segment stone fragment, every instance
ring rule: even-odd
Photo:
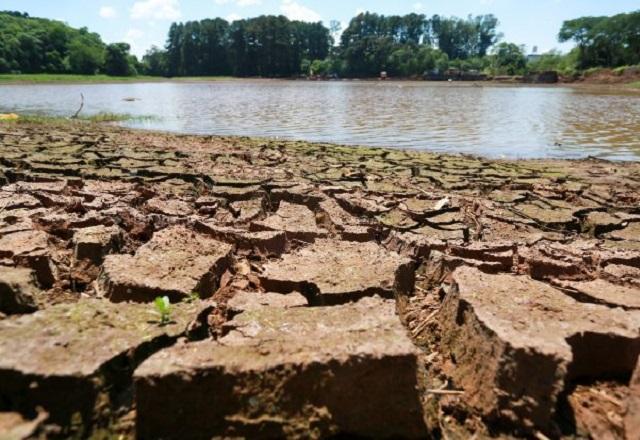
[[[121,245],[122,239],[122,234],[117,226],[107,226],[100,225],[92,227],[83,228],[76,231],[73,237],[74,253],[74,258],[77,260],[87,259],[97,265],[101,264],[105,256],[112,251],[118,250]]]
[[[548,285],[523,276],[486,274],[474,268],[460,267],[453,274],[453,284],[444,301],[440,314],[440,324],[442,328],[442,350],[455,364],[452,374],[455,385],[464,389],[464,401],[479,412],[487,421],[503,423],[524,432],[538,430],[551,433],[558,399],[567,384],[575,379],[629,374],[634,367],[640,348],[640,313],[614,309],[599,305],[581,303]]]
[[[376,294],[387,297],[392,297],[394,293],[409,292],[413,289],[414,279],[414,270],[412,260],[371,242],[361,243],[322,239],[317,239],[315,243],[289,254],[285,254],[280,260],[270,262],[266,264],[260,278],[262,286],[269,291],[283,292],[300,291],[309,297],[312,304],[333,304],[345,302]]]
[[[37,310],[36,297],[40,291],[35,284],[35,278],[34,274],[30,269],[7,267],[0,266],[0,312],[8,315],[12,314],[29,313]]]
[[[297,292],[293,292],[286,294],[267,292],[266,293],[260,292],[241,291],[236,293],[227,303],[227,310],[232,316],[242,312],[255,310],[267,306],[271,307],[286,308],[308,306],[308,301],[304,296]]]
[[[113,301],[135,301],[139,302],[152,301],[155,297],[167,295],[174,302],[197,292],[202,299],[211,296],[216,289],[221,275],[227,268],[232,246],[179,226],[175,226],[157,232],[150,241],[138,249],[134,255],[109,255],[105,258],[101,273],[98,278],[98,285],[100,293]]]
[[[367,298],[353,304],[323,308],[289,308],[265,307],[239,314],[227,326],[228,334],[220,339],[177,345],[157,353],[141,365],[135,373],[137,420],[137,435],[142,438],[186,438],[237,437],[288,438],[301,437],[324,438],[339,435],[384,438],[394,437],[409,438],[426,437],[426,433],[420,401],[420,357],[395,313],[395,302]]]
[[[147,305],[129,304],[125,307],[98,299],[80,299],[77,303],[56,305],[32,314],[0,321],[0,411],[17,411],[24,414],[33,413],[38,406],[50,413],[50,421],[69,427],[73,415],[78,412],[86,429],[94,422],[96,404],[105,405],[111,398],[116,405],[121,393],[126,392],[126,385],[134,368],[150,353],[169,344],[185,331],[187,325],[195,316],[195,304],[173,304],[169,324],[161,327],[158,314]]]
[[[318,227],[316,223],[315,214],[307,206],[293,204],[282,201],[276,213],[261,221],[256,221],[251,224],[251,231],[277,230],[285,232],[288,239],[294,239],[308,242],[312,242],[317,238],[327,236],[327,231]]]

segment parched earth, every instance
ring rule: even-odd
[[[552,438],[639,439],[640,430],[640,164],[599,161],[492,161],[471,157],[242,138],[174,136],[86,124],[14,124],[0,125],[0,438],[97,438],[326,437],[337,436],[434,438]],[[172,304],[165,323],[152,301],[166,295]]]

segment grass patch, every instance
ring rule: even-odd
[[[189,82],[230,80],[236,78],[223,76],[215,77],[206,76],[202,77],[186,77],[169,79],[169,78],[146,76],[119,77],[104,75],[84,75],[62,74],[0,74],[0,84],[36,84],[40,83],[44,84],[49,83],[121,83],[144,82]]]
[[[637,82],[633,82],[628,85],[630,88],[639,89],[640,89],[640,81],[635,81]]]
[[[32,114],[20,114],[18,119],[0,120],[0,123],[11,124],[21,124],[19,123],[32,124],[65,123],[77,121],[96,123],[110,123],[132,121],[150,121],[158,119],[152,116],[137,116],[128,114],[108,113],[99,113],[92,115],[81,115],[75,119],[68,117]]]

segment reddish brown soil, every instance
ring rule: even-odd
[[[175,438],[248,437],[326,438],[331,436],[481,438],[639,438],[640,390],[640,164],[599,161],[491,161],[473,157],[242,138],[176,136],[79,123],[35,125],[0,124],[0,434],[14,438],[102,437]],[[156,296],[168,296],[172,308],[164,323],[152,303]]]
[[[586,73],[579,81],[579,83],[590,84],[626,84],[640,81],[640,67],[636,66],[637,67],[629,67],[620,73],[616,73],[613,69],[600,69],[594,73],[586,75]]]

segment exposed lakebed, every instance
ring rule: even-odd
[[[421,438],[487,438],[492,435],[514,438],[636,438],[640,416],[640,163],[593,160],[505,161],[418,152],[242,138],[178,136],[80,122],[36,124],[0,123],[0,438],[116,437],[121,438],[326,438],[334,436]],[[166,296],[170,307],[168,321],[152,305],[156,296]]]
[[[239,135],[286,138],[357,145],[398,147],[451,153],[462,152],[497,158],[576,158],[594,156],[610,159],[637,160],[640,154],[640,93],[588,88],[513,86],[477,83],[449,83],[342,81],[326,82],[259,80],[233,80],[229,81],[92,84],[0,85],[0,111],[9,111],[70,116],[77,110],[82,92],[85,97],[84,115],[102,112],[122,113],[153,118],[124,122],[127,126],[194,134]]]

